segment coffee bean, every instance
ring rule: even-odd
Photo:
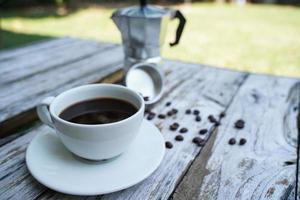
[[[298,107],[296,105],[293,109],[293,111],[297,111]]]
[[[145,96],[143,97],[144,101],[149,101],[149,97],[147,96]]]
[[[203,141],[199,142],[198,146],[203,147],[205,144],[205,140],[201,140]]]
[[[214,126],[220,126],[221,124],[221,123],[217,121],[218,122],[213,123],[216,125]]]
[[[166,115],[164,114],[160,114],[159,113],[158,118],[163,119],[167,118],[166,117]]]
[[[154,115],[150,115],[150,113],[147,117],[147,120],[152,120],[155,116]]]
[[[197,143],[200,142],[201,138],[199,137],[194,137],[192,141],[193,143]]]
[[[154,112],[150,112],[147,117],[148,120],[152,120],[155,116],[156,114]]]
[[[203,135],[207,133],[209,131],[206,129],[201,129],[199,132],[200,135]]]
[[[172,113],[175,114],[179,113],[178,112],[178,110],[176,109],[172,109]]]
[[[197,117],[196,115],[195,121],[200,122],[201,121],[201,117],[198,115]]]
[[[182,128],[178,131],[181,133],[185,133],[188,132],[188,129],[186,128]]]
[[[165,147],[169,149],[173,148],[173,144],[171,142],[167,141],[165,143]]]
[[[188,109],[184,112],[187,114],[191,114],[191,110],[189,109]]]
[[[227,142],[231,145],[234,145],[236,142],[237,141],[233,138],[232,138]]]
[[[209,115],[208,118],[211,123],[216,123],[217,121],[213,115]]]
[[[196,144],[202,141],[202,140],[204,140],[199,137],[194,137],[192,141],[194,142],[192,143],[196,143]]]
[[[226,113],[225,112],[221,112],[220,114],[220,118],[222,118],[226,116]]]
[[[285,165],[292,165],[296,163],[292,161],[285,161],[285,163],[284,161]]]
[[[179,123],[175,122],[173,124],[178,127],[179,127]]]
[[[244,120],[240,119],[236,121],[235,124],[235,128],[239,129],[243,129],[245,125],[245,124]]]
[[[175,125],[170,125],[169,129],[172,131],[176,131],[178,127],[174,126]]]
[[[248,141],[244,138],[241,138],[239,142],[239,145],[243,145]]]
[[[172,111],[168,111],[167,114],[167,116],[172,116],[173,114],[173,112]]]
[[[175,138],[176,141],[183,141],[184,139],[185,138],[181,135],[177,135]]]
[[[168,102],[165,104],[167,107],[171,105],[171,102]]]
[[[196,109],[193,111],[194,116],[195,115],[199,115],[200,111]]]
[[[205,144],[205,140],[199,137],[194,137],[192,141],[194,143],[198,145],[199,146],[204,146]]]
[[[173,131],[176,131],[178,129],[179,125],[179,124],[175,122],[176,123],[174,123],[171,125],[170,125],[169,129]]]
[[[202,139],[197,145],[201,147],[203,147],[205,144],[205,140]]]

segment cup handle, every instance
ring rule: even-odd
[[[52,128],[54,128],[54,125],[51,118],[49,110],[49,107],[52,101],[53,101],[55,97],[46,97],[46,98],[42,100],[42,101],[37,107],[37,113],[41,121],[45,124]]]

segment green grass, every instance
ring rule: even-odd
[[[172,48],[167,45],[168,42],[174,40],[177,22],[172,22],[169,27],[165,45],[163,49],[163,56],[168,58],[219,66],[238,70],[289,76],[300,76],[300,7],[265,5],[250,5],[244,6],[209,4],[199,4],[188,6],[177,6],[187,18],[187,22],[185,31],[179,45]],[[51,37],[70,36],[93,39],[111,42],[120,42],[120,35],[118,30],[110,19],[113,9],[101,7],[88,7],[69,13],[65,16],[61,16],[49,11],[32,10],[28,11],[9,11],[0,12],[0,16],[2,16],[2,28],[6,31],[3,36],[6,47],[13,47],[20,44],[20,39],[17,38],[18,34],[34,38],[41,39],[44,37]],[[24,38],[24,43],[28,41]]]

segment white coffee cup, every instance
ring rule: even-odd
[[[55,97],[46,97],[37,108],[37,113],[42,122],[55,129],[59,137],[68,150],[80,157],[92,160],[100,160],[112,158],[117,156],[124,152],[127,149],[138,133],[144,116],[144,101],[141,95],[126,87],[112,84],[92,84],[88,85],[77,87],[64,92]],[[68,107],[76,103],[86,100],[98,98],[103,98],[112,98],[124,100],[135,106],[138,110],[135,114],[123,120],[116,122],[105,124],[92,125],[80,124],[69,122],[59,117],[61,112]]]

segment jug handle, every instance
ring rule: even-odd
[[[176,10],[174,15],[173,18],[173,19],[178,18],[179,22],[179,24],[176,31],[176,36],[175,41],[170,43],[170,46],[174,46],[178,44],[180,40],[182,34],[186,21],[185,17],[182,14],[179,10]]]

